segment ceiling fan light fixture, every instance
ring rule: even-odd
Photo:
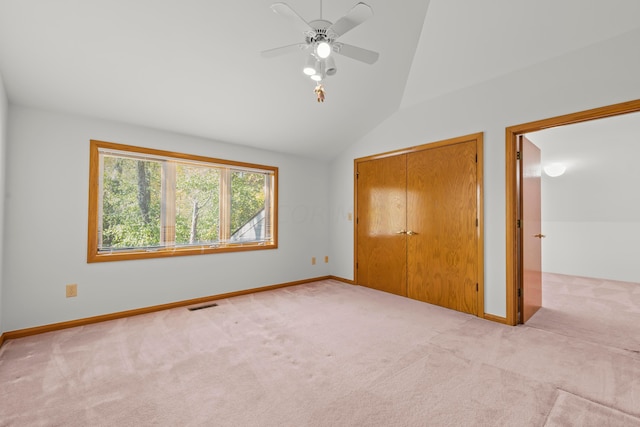
[[[321,59],[325,59],[329,57],[332,49],[330,44],[326,41],[320,41],[316,46],[315,51],[316,55]]]
[[[317,72],[310,76],[310,78],[315,81],[319,82],[323,80],[326,76],[326,65],[325,61],[317,61],[316,71]]]
[[[318,62],[313,55],[309,55],[307,59],[306,63],[303,69],[304,74],[308,75],[309,76],[316,74],[318,68],[317,64]]]
[[[336,67],[334,57],[330,57],[326,59],[325,70],[325,72],[327,76],[331,76],[335,75],[337,71],[337,67]]]
[[[302,71],[314,81],[320,83],[327,77],[337,74],[337,69],[333,56],[333,52],[368,64],[374,64],[380,55],[376,52],[350,45],[338,41],[336,40],[374,15],[370,6],[362,2],[358,3],[342,17],[333,23],[322,18],[322,0],[320,0],[320,18],[309,22],[305,21],[298,13],[285,3],[279,2],[271,5],[271,9],[304,34],[304,42],[262,51],[261,55],[266,58],[270,58],[298,50],[304,50],[308,56]]]

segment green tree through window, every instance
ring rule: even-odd
[[[231,186],[232,190],[231,203],[231,230],[235,233],[244,225],[258,214],[264,208],[265,196],[265,175],[263,174],[238,171],[232,173],[232,179]]]
[[[181,164],[177,166],[176,187],[176,243],[181,244],[210,243],[219,241],[219,196],[220,186],[218,169],[207,167],[198,167]]]
[[[104,161],[102,217],[102,247],[108,247],[116,249],[126,248],[158,246],[160,234],[160,163],[117,157],[105,156]]]

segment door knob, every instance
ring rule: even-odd
[[[418,233],[411,230],[410,230],[406,232],[406,234],[411,235],[417,235]]]
[[[543,234],[537,234],[532,237],[540,238],[544,238],[547,236]]]
[[[396,232],[396,234],[407,234],[407,231],[403,230],[399,230],[401,231]]]

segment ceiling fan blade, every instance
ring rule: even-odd
[[[333,46],[335,52],[344,56],[369,64],[373,64],[377,61],[379,57],[379,53],[374,51],[369,50],[346,44],[342,43],[334,43]]]
[[[261,56],[265,58],[271,58],[286,54],[297,51],[304,50],[309,46],[305,43],[298,43],[294,44],[267,50],[261,52]]]
[[[364,3],[360,2],[355,5],[348,13],[337,21],[326,30],[330,32],[334,39],[339,37],[365,21],[373,15],[373,11],[371,7]]]
[[[294,27],[306,35],[313,37],[315,34],[315,30],[296,12],[288,5],[285,3],[275,3],[271,5],[271,9],[277,14],[288,20]]]

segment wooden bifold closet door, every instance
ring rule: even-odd
[[[391,157],[363,162],[358,165],[357,178],[358,211],[356,216],[358,240],[357,250],[358,282],[367,287],[400,295],[406,296],[406,283],[407,265],[406,248],[407,244],[406,233],[406,155],[400,155]]]
[[[478,141],[474,139],[448,144],[433,144],[417,151],[357,162],[356,187],[357,218],[356,231],[356,280],[358,284],[472,314],[478,314],[479,256],[478,252],[479,202],[477,165]]]

